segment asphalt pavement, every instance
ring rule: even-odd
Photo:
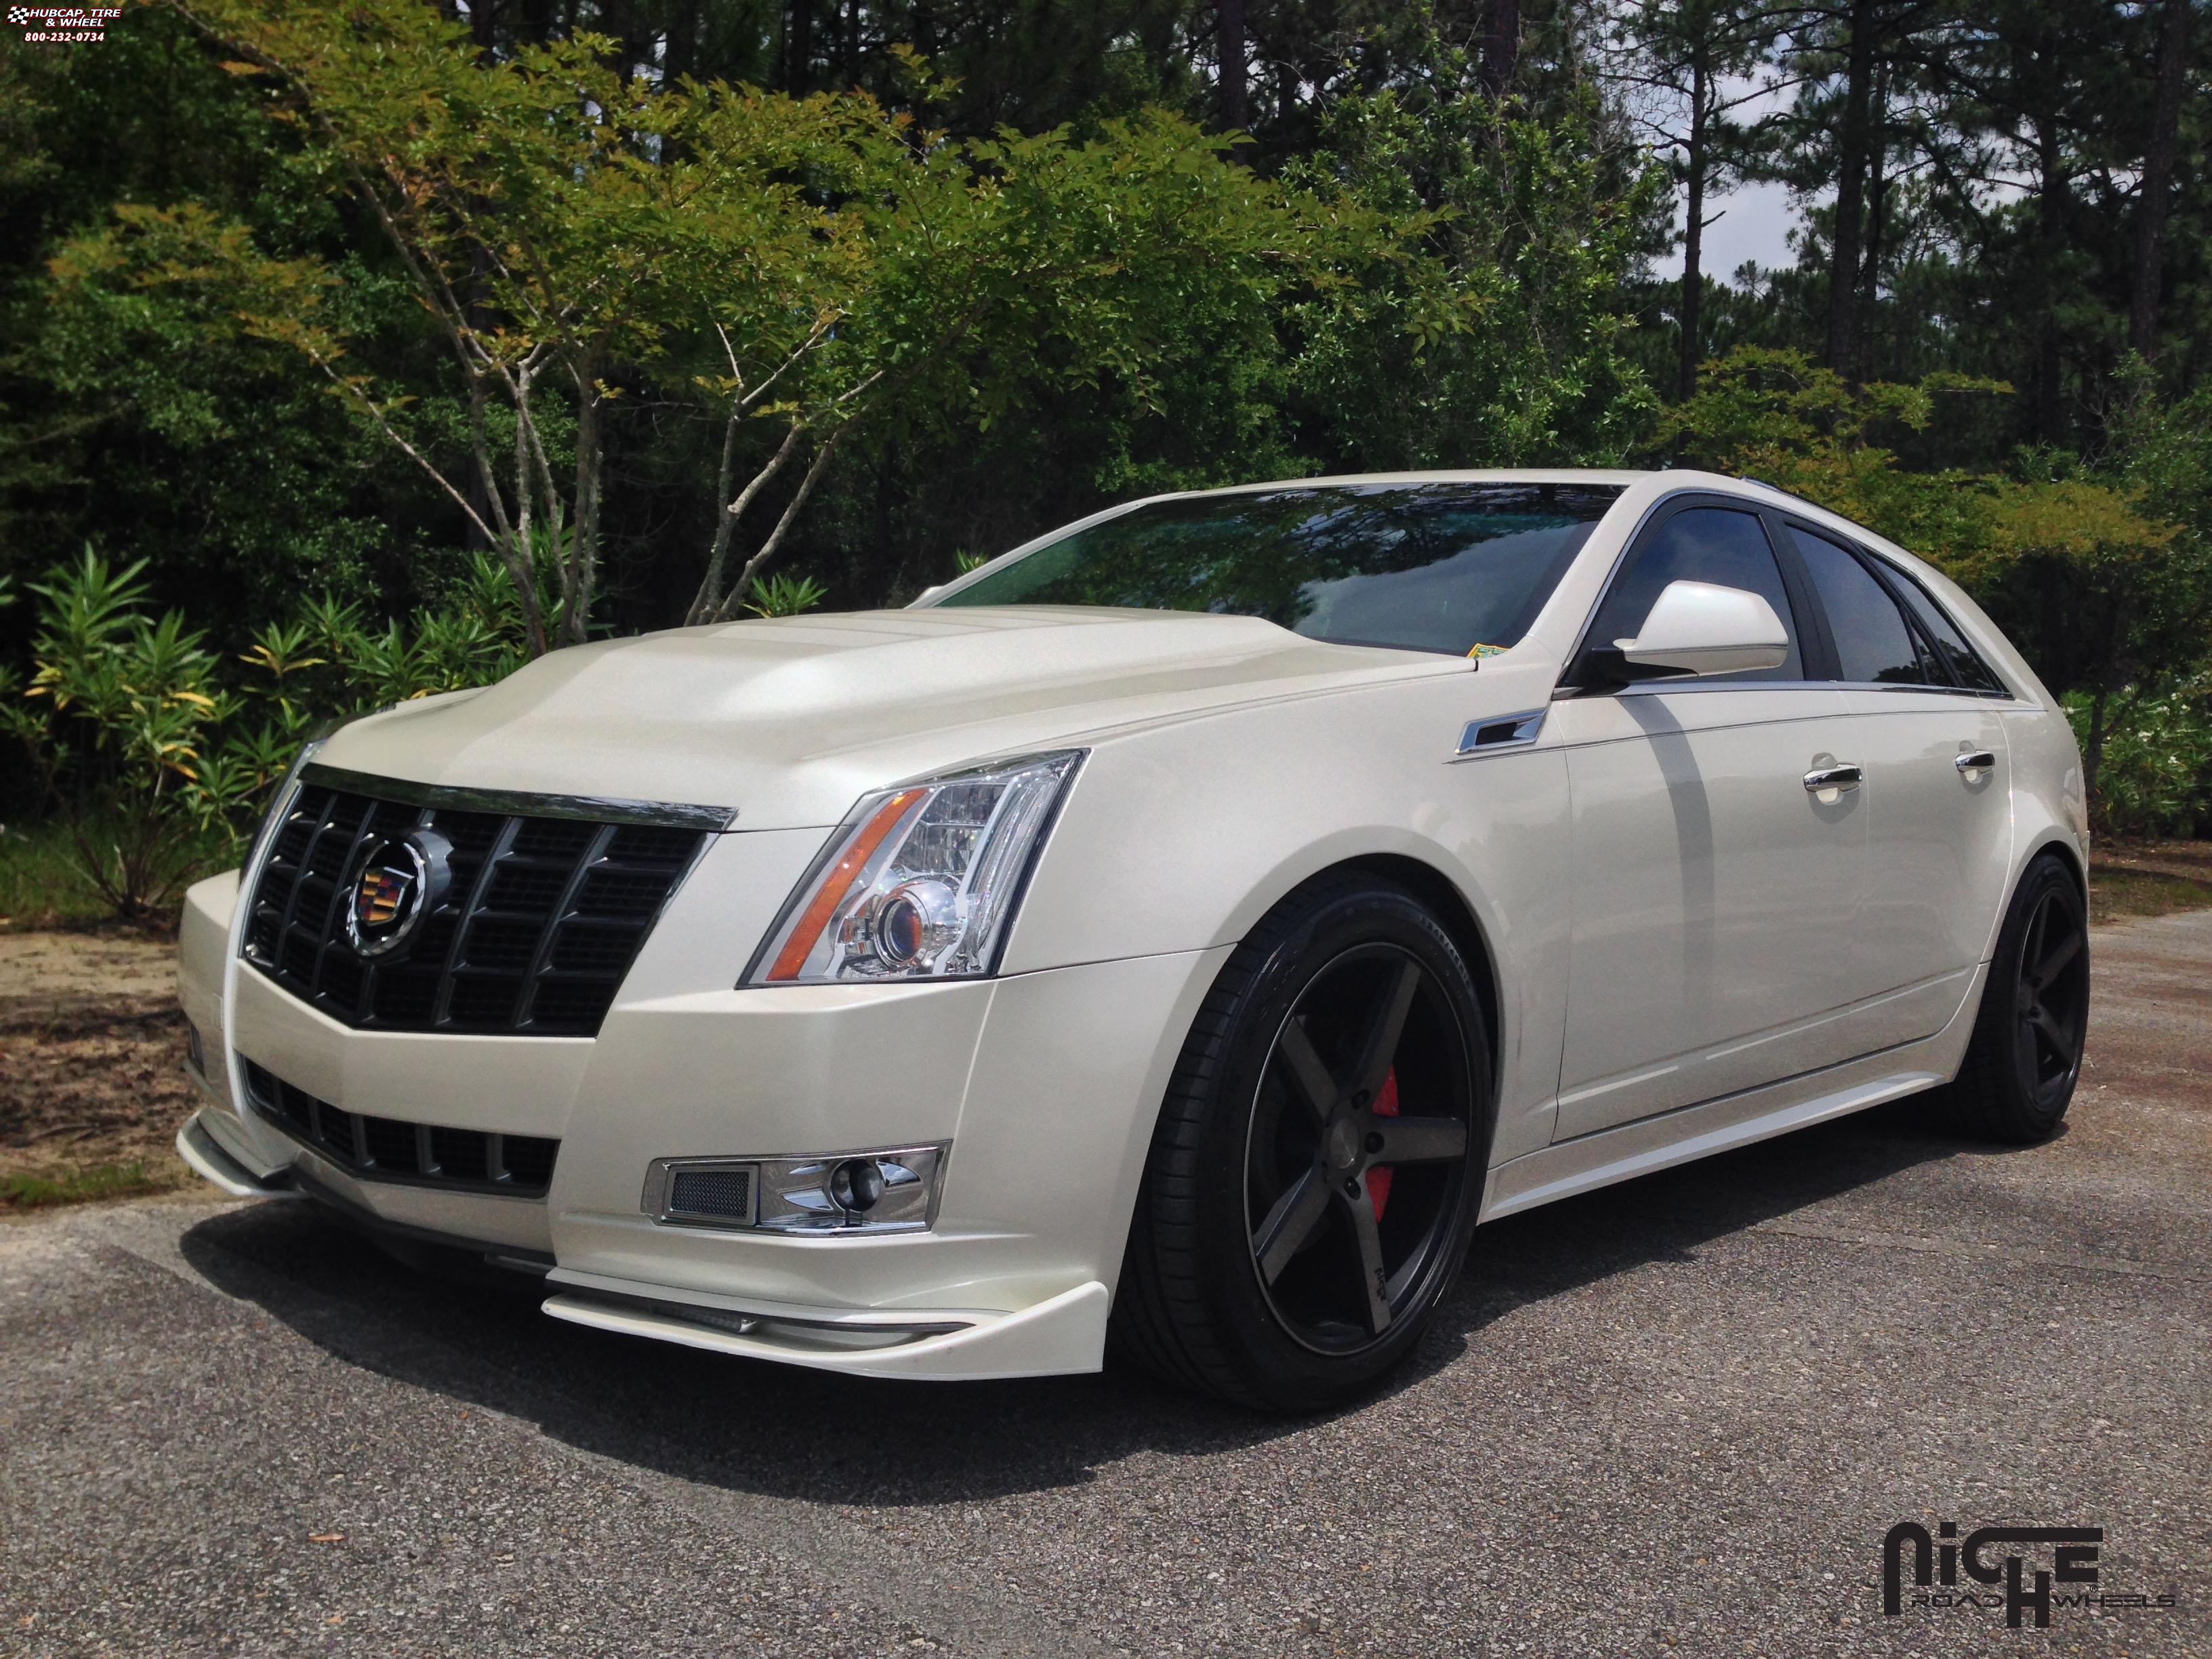
[[[854,1381],[718,1358],[556,1323],[523,1298],[414,1276],[305,1206],[178,1198],[64,1212],[0,1227],[0,1655],[1026,1655],[2212,1654],[2212,914],[2100,930],[2091,1059],[2066,1134],[2041,1148],[1999,1151],[1943,1138],[1911,1102],[1484,1228],[1469,1271],[1408,1372],[1358,1410],[1285,1424],[1187,1399],[1128,1375],[959,1387]],[[1903,1522],[2102,1528],[2095,1583],[2058,1583],[2049,1628],[2006,1628],[2002,1586],[1914,1589],[1905,1553],[1900,1614],[1883,1613],[1882,1540]],[[1998,1544],[1987,1559],[2024,1550],[2027,1587],[2050,1547]]]

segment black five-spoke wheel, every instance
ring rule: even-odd
[[[1359,1393],[1407,1352],[1455,1274],[1474,1227],[1490,1137],[1489,1046],[1484,1013],[1463,957],[1449,933],[1409,891],[1374,878],[1336,874],[1309,884],[1254,929],[1225,964],[1199,1014],[1165,1099],[1142,1184],[1114,1316],[1117,1350],[1168,1378],[1272,1410],[1317,1409]]]
[[[2067,1110],[2080,1074],[2088,1023],[2090,969],[2086,912],[2077,877],[2055,857],[2045,856],[2030,866],[2021,880],[2000,932],[1978,1021],[1957,1080],[1945,1095],[1951,1117],[1960,1128],[1987,1138],[2019,1143],[2041,1140],[2055,1132]]]
[[[1272,1308],[1294,1338],[1322,1353],[1360,1348],[1390,1330],[1449,1226],[1469,1140],[1464,1039],[1437,977],[1401,946],[1372,943],[1345,951],[1310,980],[1280,1028],[1261,1076],[1245,1157],[1251,1258]]]
[[[2016,988],[2018,1065],[2039,1107],[2049,1108],[2056,1097],[2071,1091],[2082,1055],[2087,1011],[2088,981],[2087,943],[2077,906],[2069,905],[2068,890],[2052,885],[2037,895],[2026,929]]]

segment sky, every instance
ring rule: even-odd
[[[1702,266],[1706,276],[1728,283],[1741,264],[1752,260],[1764,268],[1795,266],[1796,258],[1787,240],[1797,220],[1788,186],[1771,181],[1747,184],[1725,195],[1708,194]],[[1784,108],[1792,94],[1747,77],[1726,76],[1721,82],[1721,95],[1737,101],[1728,112],[1729,119],[1747,125]],[[1666,256],[1653,262],[1654,274],[1663,280],[1680,277],[1682,258],[1679,242]],[[1674,205],[1674,230],[1678,239],[1683,228],[1683,204],[1678,186]]]
[[[1707,197],[1705,243],[1701,262],[1707,276],[1727,282],[1746,261],[1755,261],[1763,267],[1794,266],[1796,256],[1786,240],[1797,222],[1788,187],[1774,181],[1749,184],[1723,197]],[[1654,274],[1662,279],[1679,278],[1683,265],[1679,242],[1673,251],[1653,261]],[[1681,204],[1678,195],[1674,210],[1674,228],[1678,236],[1682,228]]]

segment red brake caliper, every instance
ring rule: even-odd
[[[1392,1183],[1393,1170],[1386,1166],[1376,1166],[1368,1171],[1366,1179],[1377,1223],[1384,1215]],[[1370,1109],[1377,1116],[1395,1116],[1401,1114],[1394,1067],[1387,1073],[1385,1081]]]

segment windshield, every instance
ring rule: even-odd
[[[1048,605],[1202,611],[1263,617],[1307,637],[1336,642],[1480,656],[1518,642],[1595,526],[1620,493],[1613,485],[1437,483],[1297,487],[1158,501],[1070,533],[934,602],[944,606]]]

